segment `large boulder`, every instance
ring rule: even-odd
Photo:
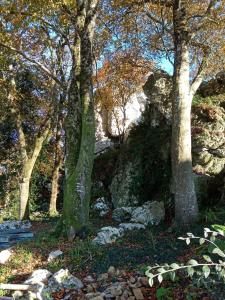
[[[100,197],[102,198],[98,198],[93,206],[93,210],[98,213],[100,217],[102,217],[106,215],[109,211],[110,210],[109,206],[104,197]]]
[[[127,221],[131,219],[132,213],[135,208],[133,207],[121,207],[117,208],[113,211],[112,216],[113,219],[119,222],[122,222]]]
[[[98,232],[97,236],[93,241],[94,244],[102,245],[109,244],[114,242],[120,237],[123,235],[123,230],[116,228],[117,227],[107,226],[109,227],[105,227],[101,228],[100,232]]]
[[[131,162],[126,163],[128,164],[122,165],[117,170],[117,172],[113,178],[112,181],[110,188],[112,202],[114,207],[115,208],[127,206],[134,206],[138,204],[138,199],[135,195],[131,193],[132,180],[135,172],[136,166],[135,168],[135,163]]]
[[[152,225],[157,225],[164,219],[165,215],[164,203],[162,201],[160,202],[155,201],[151,202],[148,202],[146,203],[142,206],[135,209],[132,214],[131,222],[141,223],[142,224],[147,225],[151,224]]]

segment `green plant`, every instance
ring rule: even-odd
[[[180,237],[177,239],[184,240],[188,246],[193,238],[194,239],[198,240],[200,245],[207,243],[212,247],[211,253],[215,256],[212,259],[209,255],[203,255],[200,262],[194,259],[188,260],[187,264],[183,264],[173,263],[169,265],[167,263],[162,266],[157,265],[157,266],[147,268],[146,275],[147,277],[148,275],[150,287],[154,284],[154,279],[158,278],[160,284],[166,276],[170,275],[171,279],[174,280],[177,272],[182,270],[186,271],[188,276],[192,278],[194,274],[201,277],[208,278],[212,270],[219,276],[219,278],[225,281],[225,252],[220,248],[216,242],[216,239],[220,240],[224,238],[225,232],[225,226],[221,225],[213,225],[213,231],[208,228],[204,228],[204,237],[195,236],[195,235],[191,233],[187,233],[187,237]]]
[[[157,289],[156,294],[157,300],[165,300],[165,299],[169,300],[173,300],[172,295],[172,290],[171,288],[167,288],[161,287]]]

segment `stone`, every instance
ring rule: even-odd
[[[144,297],[142,293],[141,289],[137,288],[135,289],[133,289],[133,293],[136,299],[139,300],[144,300]]]
[[[59,256],[60,256],[64,253],[60,250],[56,250],[51,252],[50,251],[47,261],[50,262]]]
[[[134,209],[134,207],[120,207],[115,209],[114,209],[112,214],[112,218],[117,221],[120,222],[129,221],[131,218],[132,212]]]
[[[119,229],[115,227],[107,226],[109,227],[105,227],[101,228],[100,232],[98,232],[97,237],[91,241],[95,244],[101,245],[110,244],[116,241],[117,238],[122,236],[123,234],[123,230]]]
[[[143,206],[139,207],[138,207],[133,211],[131,221],[132,222],[140,223],[146,225],[150,224],[153,225],[157,225],[164,219],[165,215],[164,203],[162,202],[154,201],[152,202],[146,202]]]
[[[143,276],[144,277],[140,277],[139,280],[141,284],[145,287],[148,287],[149,285],[149,281],[147,277]]]
[[[132,184],[133,184],[133,178],[135,175],[135,170],[137,169],[136,164],[136,162],[130,162],[125,165],[121,165],[116,172],[112,180],[110,187],[110,189],[112,201],[114,208],[136,206],[138,203],[138,198],[130,192]]]
[[[120,227],[124,232],[128,231],[137,230],[142,230],[146,228],[145,225],[137,223],[122,223],[119,225],[119,229]]]
[[[91,283],[95,282],[95,280],[91,275],[89,275],[87,276],[82,280],[86,283]]]
[[[7,230],[22,229],[27,229],[31,228],[32,225],[31,224],[29,221],[5,221],[0,224],[0,231],[3,230],[3,231]]]
[[[95,292],[97,293],[87,293],[85,296],[85,298],[89,300],[94,300],[92,299],[98,300],[98,297],[100,297],[99,300],[103,299],[103,298],[100,292]]]
[[[109,212],[109,207],[104,198],[105,197],[102,197],[97,199],[95,204],[94,204],[93,208],[97,213],[98,211],[99,216],[103,217],[104,216]]]
[[[39,283],[47,281],[48,279],[52,274],[52,273],[45,269],[40,269],[33,271],[33,272],[29,278],[23,283],[28,284],[39,284]]]
[[[103,273],[99,275],[97,279],[97,281],[103,282],[101,281],[107,281],[109,277],[108,273]]]
[[[110,266],[107,272],[109,276],[114,276],[116,274],[116,270],[114,266]]]
[[[12,255],[12,251],[8,249],[6,250],[4,250],[0,252],[0,264],[6,264],[9,259],[11,256]]]
[[[70,274],[69,270],[67,269],[61,269],[53,275],[52,279],[58,284],[64,287],[65,288],[82,289],[84,285],[83,284],[81,280],[74,276]]]

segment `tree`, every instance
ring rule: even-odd
[[[173,192],[175,200],[175,214],[176,222],[183,225],[188,225],[194,221],[198,215],[198,209],[192,172],[191,139],[191,105],[193,96],[204,78],[207,78],[212,71],[216,72],[225,66],[221,63],[221,56],[224,52],[224,0],[219,1],[209,0],[199,2],[188,0],[182,0],[166,1],[162,0],[156,1],[152,0],[142,1],[127,1],[121,6],[119,1],[114,1],[111,7],[106,9],[107,11],[111,10],[112,16],[111,20],[118,18],[122,22],[117,22],[115,27],[110,26],[110,18],[106,16],[106,23],[105,28],[113,29],[118,34],[115,44],[122,44],[120,36],[123,36],[123,47],[133,47],[132,38],[136,44],[137,38],[143,46],[145,55],[149,52],[156,62],[165,61],[172,64],[174,68],[173,99],[172,154],[173,188]]]
[[[24,103],[22,103],[24,94],[25,92],[25,96],[32,99],[33,102],[35,97],[32,97],[30,93],[32,91],[27,90],[23,85],[27,83],[22,82],[20,86],[21,90],[19,94],[16,83],[15,74],[12,63],[9,67],[10,74],[9,75],[8,96],[8,100],[12,116],[13,116],[15,121],[18,137],[18,142],[20,151],[20,155],[21,171],[19,179],[20,183],[20,200],[19,219],[21,220],[29,218],[29,205],[28,201],[29,197],[29,192],[31,177],[34,166],[49,132],[51,124],[51,119],[49,115],[49,108],[44,104],[43,108],[47,109],[43,114],[43,118],[40,118],[38,124],[33,124],[36,128],[32,134],[36,135],[28,141],[30,142],[33,141],[33,147],[27,143],[27,138],[25,132],[25,128],[29,121],[28,119],[24,120],[22,116],[30,110],[31,114],[37,114],[38,110],[41,106],[34,107],[33,111],[28,107],[26,112],[23,111],[23,107]],[[22,97],[22,101],[19,101],[19,97]],[[40,102],[36,98],[36,103]]]

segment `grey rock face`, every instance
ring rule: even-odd
[[[164,205],[162,201],[160,202],[155,201],[153,202],[147,202],[143,205],[144,206],[138,207],[133,211],[131,221],[132,222],[140,223],[146,225],[150,224],[153,225],[157,225],[164,219],[165,213]]]
[[[113,211],[112,218],[117,221],[120,222],[122,222],[127,221],[131,219],[132,213],[135,208],[136,207],[121,207],[117,208]]]
[[[95,204],[94,204],[93,208],[97,213],[98,211],[99,216],[103,217],[104,216],[109,212],[109,207],[104,198],[105,197],[100,197],[102,198],[97,199]]]
[[[125,166],[121,166],[117,173],[112,180],[112,182],[110,188],[111,196],[114,207],[115,208],[127,206],[131,206],[135,205],[139,202],[138,201],[137,197],[131,194],[130,191],[132,183],[132,176],[134,175],[135,165],[135,164],[130,162]]]

